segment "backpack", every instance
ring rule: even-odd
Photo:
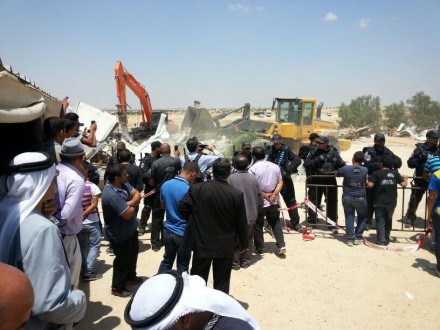
[[[185,164],[187,162],[197,163],[198,164],[200,158],[203,155],[199,154],[192,160],[189,159],[188,155],[185,154],[184,156],[185,160]],[[199,176],[195,179],[194,183],[197,183],[205,181],[205,174],[200,172],[199,171]]]

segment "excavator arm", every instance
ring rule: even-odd
[[[119,103],[117,105],[119,120],[123,134],[128,137],[127,120],[126,113],[127,109],[126,90],[127,85],[139,99],[142,107],[142,118],[144,126],[144,129],[148,129],[152,121],[152,108],[150,98],[144,86],[137,81],[132,74],[125,69],[120,61],[117,61],[115,67],[115,75],[117,94]]]

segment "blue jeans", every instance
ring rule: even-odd
[[[99,222],[94,222],[96,223],[85,224],[81,232],[77,234],[77,236],[80,246],[82,258],[82,275],[88,275],[93,273],[93,267],[98,255],[100,247],[101,233],[99,225]],[[89,250],[87,255],[87,245],[89,242]]]
[[[384,207],[374,207],[375,213],[376,223],[377,239],[378,244],[388,244],[390,239],[390,233],[392,229],[392,217],[394,212],[395,206],[388,206]]]
[[[177,255],[177,271],[180,273],[184,272],[188,270],[190,258],[190,254],[183,254],[179,252],[180,247],[182,243],[183,237],[175,234],[166,228],[164,228],[163,239],[165,250],[163,258],[158,270],[158,273],[162,273],[168,270],[171,270]]]
[[[344,210],[346,228],[347,240],[361,239],[363,232],[365,228],[365,220],[367,213],[367,201],[366,196],[359,197],[355,197],[347,195],[343,195],[342,199],[342,203]],[[354,228],[355,222],[355,212],[357,213],[358,219],[356,229]]]

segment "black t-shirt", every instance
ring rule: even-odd
[[[404,181],[401,175],[396,170],[382,169],[374,172],[367,180],[374,183],[375,192],[375,196],[373,205],[374,207],[391,206],[396,206],[397,202],[397,185]]]

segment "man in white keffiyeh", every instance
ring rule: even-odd
[[[33,152],[27,152],[14,157],[8,166],[9,172],[0,177],[0,261],[7,263],[21,270],[28,276],[35,294],[35,299],[30,318],[24,329],[72,329],[73,323],[80,321],[84,315],[86,307],[85,294],[81,290],[70,291],[70,273],[58,227],[41,213],[46,202],[54,199],[56,188],[55,184],[56,168],[51,157],[47,153]]]
[[[205,281],[197,275],[191,276],[185,272],[180,275],[176,272],[170,272],[156,275],[144,282],[127,306],[125,312],[125,320],[133,329],[146,330],[179,329],[205,330],[214,329],[245,330],[260,329],[258,324],[238,302],[230,296],[220,291],[206,287]]]

